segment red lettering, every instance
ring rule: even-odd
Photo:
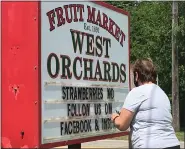
[[[78,11],[80,11],[80,16],[79,21],[83,22],[84,21],[83,16],[84,9],[84,5],[78,4],[77,7],[78,7]]]
[[[96,24],[102,27],[101,19],[101,15],[99,9],[98,12],[96,20]]]
[[[115,25],[116,27],[114,37],[115,37],[117,41],[119,41],[120,35],[120,29],[118,25],[116,23]]]
[[[121,39],[120,43],[123,48],[123,41],[125,41],[125,33],[124,35],[123,31],[121,31]]]
[[[78,22],[77,13],[77,5],[75,4],[70,4],[69,7],[72,7],[74,11],[74,17],[73,21],[76,22]]]
[[[109,19],[109,30],[108,28],[109,33],[113,35],[113,26],[115,23],[110,17]]]
[[[87,22],[91,23],[96,24],[95,19],[95,14],[96,8],[92,8],[92,11],[90,6],[87,6],[88,10],[88,17]]]
[[[55,15],[54,9],[46,13],[46,14],[48,17],[50,25],[50,31],[54,30],[55,28],[54,23],[55,25],[55,19],[54,21]]]
[[[63,17],[63,9],[60,7],[59,7],[55,9],[57,15],[58,23],[57,25],[58,27],[65,24],[65,19]]]
[[[72,11],[71,7],[68,6],[69,5],[64,5],[65,13],[66,17],[66,21],[69,23],[73,22],[72,21]],[[69,16],[69,12],[68,14],[69,10],[68,12],[68,7],[70,8],[70,18]]]
[[[107,30],[108,30],[108,25],[107,27],[108,22],[108,18],[106,14],[103,13],[103,23],[102,27]]]
[[[84,10],[84,5],[80,4],[72,4],[68,5],[64,5],[63,8],[59,7],[49,11],[45,14],[48,16],[50,27],[50,31],[54,30],[55,28],[55,17],[57,17],[57,27],[61,27],[59,26],[65,25],[66,21],[68,23],[75,22],[79,22],[77,21],[83,22],[84,20],[83,16]],[[123,31],[121,29],[113,20],[104,13],[101,13],[100,9],[99,11],[98,9],[96,13],[96,8],[88,6],[87,7],[88,14],[87,18],[87,22],[98,25],[106,30],[119,42],[122,47],[125,40],[125,35]],[[88,54],[92,54],[91,52],[95,50],[97,51],[97,49],[94,49],[92,45],[93,40],[92,42],[91,36],[89,39],[88,37],[88,44],[87,48],[92,49],[92,51],[90,52],[88,52]],[[101,45],[99,42],[95,42],[97,43],[99,47],[98,47],[101,51]]]

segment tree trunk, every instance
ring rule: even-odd
[[[178,55],[177,40],[177,36],[178,18],[178,3],[177,1],[173,1],[172,12],[172,110],[173,122],[173,126],[176,132],[180,130],[180,126],[179,109],[179,84],[178,67]]]

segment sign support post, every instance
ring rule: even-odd
[[[80,144],[76,144],[68,145],[68,149],[81,149],[81,144],[79,143]]]

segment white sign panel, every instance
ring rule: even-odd
[[[41,95],[42,101],[42,131],[41,136],[42,144],[85,138],[120,132],[114,126],[111,122],[110,116],[114,112],[116,108],[122,106],[125,98],[129,91],[129,20],[128,15],[115,11],[93,2],[72,2],[41,2],[41,79],[42,91]]]

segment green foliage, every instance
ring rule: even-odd
[[[170,96],[172,88],[172,74],[171,70],[172,61],[171,57],[172,51],[171,39],[172,35],[172,2],[161,2],[157,1],[149,2],[140,2],[128,1],[130,2],[122,1],[109,1],[109,3],[119,8],[126,9],[130,14],[131,34],[131,62],[139,58],[143,58],[148,57],[152,58],[158,69],[159,84],[164,91]],[[184,10],[185,6],[185,2],[179,2],[179,25],[180,26],[176,27],[177,31],[177,39],[179,54],[179,85],[181,116],[181,124],[184,123],[183,114],[183,109],[185,109],[183,106],[185,102],[185,12]]]
[[[185,2],[178,2],[180,3],[179,6],[179,26],[178,35],[178,39],[177,44],[178,42],[179,58],[179,91],[180,95],[179,93],[180,103],[180,110],[181,116],[180,114],[181,124],[182,122],[184,127],[185,125],[185,121],[184,117],[185,109],[185,12],[184,10],[185,6]]]

